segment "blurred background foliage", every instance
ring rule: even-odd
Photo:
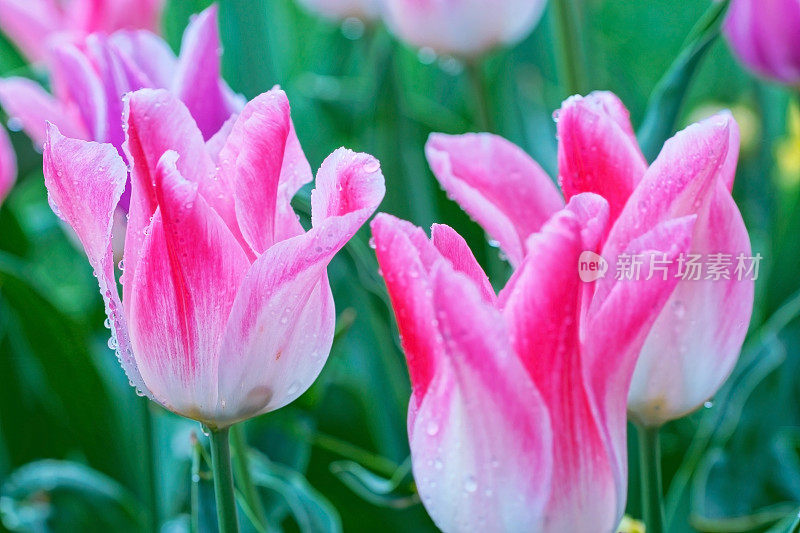
[[[493,129],[525,148],[556,178],[556,139],[552,113],[573,90],[612,89],[627,104],[644,140],[659,147],[664,135],[719,108],[731,107],[743,130],[743,144],[735,195],[751,234],[754,251],[764,255],[749,339],[732,379],[706,408],[664,428],[662,435],[669,532],[786,531],[800,503],[800,327],[798,323],[800,247],[800,115],[796,93],[755,79],[738,67],[723,41],[697,24],[712,7],[708,0],[584,1],[579,19],[586,73],[569,88],[560,77],[552,1],[535,33],[512,50],[494,52],[479,68],[478,77],[486,83]],[[0,213],[0,531],[153,531],[215,531],[213,500],[203,436],[199,425],[167,413],[133,394],[106,343],[102,306],[89,266],[49,209],[41,173],[41,158],[23,132],[11,134],[19,160],[19,181]],[[457,133],[485,129],[468,69],[451,58],[435,58],[400,45],[382,28],[328,22],[302,11],[292,0],[222,0],[220,12],[224,76],[233,88],[249,98],[279,83],[288,93],[298,134],[313,168],[339,145],[372,153],[381,161],[389,190],[381,209],[426,227],[435,221],[449,224],[465,235],[496,285],[504,284],[508,271],[479,228],[441,191],[427,168],[422,147],[430,131]],[[410,390],[394,323],[365,230],[329,268],[340,320],[333,352],[318,382],[295,404],[247,423],[243,435],[252,450],[247,458],[264,508],[240,510],[240,516],[264,515],[271,531],[436,531],[416,497],[409,467],[405,415]],[[203,0],[169,0],[162,22],[166,39],[176,49],[189,16],[209,4]],[[6,40],[0,39],[0,75],[25,75],[40,79]],[[687,97],[681,106],[669,90],[651,102],[651,96],[676,59],[690,52],[688,69],[674,71],[668,87]],[[628,514],[640,517],[636,463],[632,460]],[[296,198],[297,211],[308,213],[308,190]]]

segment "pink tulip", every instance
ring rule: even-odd
[[[585,98],[573,98],[564,103],[559,115],[559,176],[567,200],[575,193],[588,191],[600,194],[610,201],[613,226],[610,237],[631,231],[626,220],[644,227],[654,224],[663,193],[682,180],[684,175],[704,173],[708,179],[703,184],[686,190],[670,209],[672,214],[695,214],[697,218],[689,254],[700,257],[706,268],[698,279],[682,279],[649,332],[638,361],[629,397],[629,411],[632,418],[643,425],[657,426],[695,410],[716,393],[735,366],[749,325],[754,298],[754,278],[735,274],[740,258],[744,258],[746,268],[753,266],[749,237],[740,213],[730,194],[734,179],[739,149],[739,130],[729,113],[722,113],[689,128],[667,143],[656,161],[648,168],[640,152],[624,105],[611,93],[595,93]],[[709,269],[717,253],[726,257],[728,279],[714,275]]]
[[[221,79],[219,65],[220,47],[216,16],[216,6],[212,6],[194,18],[184,33],[180,57],[176,58],[167,44],[159,37],[147,31],[121,31],[110,35],[94,34],[77,43],[64,43],[52,48],[50,62],[53,96],[29,79],[17,77],[0,80],[0,102],[10,117],[19,123],[36,143],[42,144],[46,136],[46,121],[53,122],[67,136],[113,144],[120,150],[124,138],[121,95],[142,88],[167,88],[186,104],[206,139],[210,138],[234,112],[240,111],[244,103]]]
[[[289,202],[298,189],[313,178],[293,128],[285,93],[275,89],[257,97],[207,143],[186,106],[168,91],[144,89],[131,94],[125,105],[126,155],[132,166],[132,196],[125,243],[122,300],[118,294],[111,243],[112,216],[127,179],[126,165],[113,146],[63,137],[54,125],[49,126],[44,152],[45,180],[53,210],[74,228],[97,275],[112,330],[112,342],[132,385],[166,408],[216,429],[279,408],[300,396],[314,381],[330,352],[336,316],[325,266],[373,212],[385,192],[378,160],[340,148],[327,158],[320,168],[312,198],[312,228],[305,232]]]
[[[153,31],[157,29],[164,0],[0,0],[0,28],[31,61],[44,60],[48,54],[48,47],[55,41],[68,41],[79,40],[91,33],[97,32],[108,33],[123,29],[144,29]]]
[[[384,0],[383,13],[387,25],[400,39],[415,47],[431,49],[438,53],[470,58],[478,56],[495,47],[513,45],[527,36],[539,20],[546,4],[546,0],[500,0],[493,2],[482,0]]]
[[[742,62],[756,73],[789,85],[800,86],[800,3],[795,0],[732,0],[724,27],[724,32],[731,47]]]
[[[0,204],[2,202],[15,182],[17,173],[16,164],[16,158],[13,148],[6,132],[1,126],[0,128]]]
[[[464,240],[449,226],[434,225],[430,242],[419,228],[386,215],[378,215],[372,225],[378,260],[388,288],[409,365],[413,391],[407,419],[413,467],[419,493],[430,515],[443,531],[612,532],[623,515],[627,482],[625,405],[628,385],[644,333],[675,286],[675,281],[616,282],[612,279],[599,281],[595,297],[584,291],[576,268],[581,251],[595,247],[606,226],[609,206],[600,196],[580,194],[526,239],[527,253],[510,281],[497,297]],[[642,252],[661,251],[672,257],[687,249],[694,216],[666,220],[626,242],[625,250]],[[436,138],[433,143],[482,143],[504,142],[493,137]],[[529,184],[546,188],[533,173]]]
[[[353,17],[368,21],[374,20],[378,17],[380,8],[380,0],[298,0],[304,7],[313,12],[328,18],[336,20]]]
[[[719,251],[750,253],[748,238],[729,193],[735,167],[738,141],[736,123],[725,112],[684,130],[667,143],[656,162],[649,168],[639,152],[625,108],[613,95],[601,93],[566,101],[559,118],[561,182],[569,203],[565,208],[552,181],[536,163],[511,143],[491,134],[433,135],[425,148],[432,168],[443,187],[497,241],[516,270],[497,298],[463,240],[448,228],[434,227],[432,245],[420,231],[383,215],[373,223],[378,259],[387,284],[408,360],[413,390],[408,416],[414,472],[423,501],[437,524],[445,531],[467,531],[482,519],[499,531],[613,532],[623,513],[627,486],[626,413],[631,382],[658,341],[662,347],[657,364],[672,365],[686,352],[669,350],[674,340],[662,333],[667,328],[688,342],[697,334],[703,344],[694,347],[691,378],[717,382],[727,375],[719,354],[696,356],[700,346],[724,348],[726,357],[740,345],[752,303],[752,282],[699,283],[696,297],[679,278],[679,258],[717,245]],[[642,272],[665,264],[664,276],[617,279],[613,272],[589,284],[579,280],[577,269],[583,251],[597,251],[611,266],[623,254],[642,257]],[[667,379],[664,386],[683,401],[694,384]],[[724,305],[732,314],[726,322],[705,310]],[[702,298],[713,299],[703,308]]]

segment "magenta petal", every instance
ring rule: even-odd
[[[278,198],[279,181],[290,128],[290,112],[288,100],[282,90],[272,90],[257,97],[247,104],[233,125],[226,142],[219,154],[220,172],[221,179],[232,186],[235,200],[236,218],[245,240],[257,255],[262,253],[278,240],[286,236],[276,235],[276,205]]]
[[[17,175],[16,156],[8,136],[4,128],[0,127],[0,205],[6,196],[16,180]]]
[[[41,146],[45,141],[47,134],[46,123],[49,121],[57,125],[66,136],[87,139],[89,134],[77,116],[64,109],[54,98],[35,82],[26,78],[16,77],[0,79],[0,102],[8,115],[18,121],[28,135],[36,144]]]
[[[177,60],[174,54],[165,41],[148,31],[118,31],[108,37],[109,44],[118,54],[127,69],[129,77],[139,79],[142,87],[159,88],[169,88],[177,65]]]
[[[202,137],[186,107],[167,91],[161,90],[142,89],[129,95],[126,107],[127,139],[124,145],[131,166],[131,199],[125,245],[125,255],[129,262],[127,267],[132,276],[135,271],[145,230],[149,225],[157,205],[154,188],[157,163],[166,151],[173,150],[179,154],[177,165],[179,173],[187,180],[199,183],[200,193],[223,219],[234,234],[238,236],[238,226],[236,221],[231,193],[225,189],[227,183],[216,179],[215,166],[206,150]],[[127,309],[129,301],[129,288],[124,286],[124,301]]]
[[[511,348],[502,318],[494,308],[486,303],[473,283],[441,261],[435,266],[431,275],[432,291],[429,297],[435,307],[445,355],[437,365],[435,375],[420,404],[411,406],[409,413],[409,435],[415,480],[424,504],[436,524],[444,531],[474,531],[477,524],[486,524],[487,530],[508,531],[540,531],[547,521],[544,511],[550,492],[553,469],[550,418],[539,394]]]
[[[492,239],[497,240],[513,265],[518,265],[524,255],[524,242],[530,234],[539,230],[542,225],[552,214],[563,206],[563,202],[554,184],[543,170],[522,150],[503,138],[489,134],[469,134],[458,136],[432,134],[426,145],[426,154],[432,170],[442,186],[486,231]]]
[[[238,289],[250,264],[244,252],[219,216],[198,192],[198,185],[183,179],[176,166],[177,153],[169,151],[162,156],[156,170],[156,194],[159,207],[147,229],[136,271],[132,278],[128,313],[131,341],[139,369],[150,390],[172,410],[185,416],[203,421],[217,421],[220,415],[217,409],[217,369],[222,335]]]
[[[113,146],[71,139],[62,136],[54,125],[50,125],[44,149],[44,175],[49,201],[55,213],[74,229],[83,246],[96,275],[118,346],[117,352],[121,363],[132,385],[150,396],[150,390],[145,386],[133,356],[128,338],[128,329],[116,285],[113,252],[111,246],[113,215],[127,179],[127,171],[124,163]]]
[[[559,178],[566,200],[581,192],[595,192],[609,201],[611,221],[616,220],[634,188],[639,183],[647,168],[647,163],[640,150],[632,129],[627,111],[617,97],[607,92],[597,92],[584,97],[573,97],[565,101],[558,113],[559,158]]]
[[[41,60],[46,56],[48,48],[47,36],[58,30],[62,22],[58,7],[53,0],[0,0],[0,28],[21,51],[31,60],[36,61]]]
[[[582,251],[581,225],[577,216],[568,209],[555,214],[540,232],[531,236],[528,245],[529,250],[510,294],[504,294],[503,314],[509,326],[513,346],[541,394],[550,413],[553,433],[554,465],[552,494],[545,513],[552,531],[611,531],[621,519],[619,508],[625,497],[625,486],[615,475],[610,452],[594,398],[585,377],[586,367],[581,348],[579,329],[581,282],[578,277],[578,259]],[[620,414],[625,415],[624,404]]]
[[[731,372],[737,360],[749,323],[752,311],[754,282],[749,275],[739,279],[736,273],[739,255],[745,258],[745,267],[751,267],[749,238],[739,210],[721,181],[716,187],[710,206],[700,214],[695,227],[690,254],[701,254],[706,265],[715,254],[723,254],[730,263],[729,271],[730,279],[707,279],[680,281],[652,327],[639,357],[629,396],[628,407],[632,417],[643,424],[656,425],[681,417],[698,408],[716,392]]]
[[[212,5],[194,18],[184,33],[178,67],[173,82],[173,91],[189,109],[205,139],[210,138],[230,116],[234,110],[229,107],[220,76],[220,53],[221,49],[217,24],[217,6]]]
[[[433,377],[436,364],[442,353],[441,343],[437,342],[438,332],[434,324],[435,314],[430,296],[431,286],[428,273],[435,263],[444,259],[430,242],[422,230],[408,222],[380,212],[370,224],[378,261],[395,314],[403,348],[407,361],[412,385],[413,397],[417,403],[421,402]]]
[[[496,296],[487,276],[475,258],[464,239],[451,227],[441,224],[433,224],[432,229],[432,242],[439,252],[452,264],[453,268],[469,277],[479,289],[486,302],[493,304],[496,300]]]

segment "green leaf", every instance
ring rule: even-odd
[[[20,468],[9,477],[0,490],[0,517],[7,528],[14,530],[69,530],[61,527],[79,527],[77,520],[90,524],[95,528],[98,522],[108,524],[115,531],[132,531],[142,527],[143,522],[138,503],[134,497],[117,482],[105,475],[83,464],[67,461],[43,460],[27,464]],[[91,506],[89,512],[80,513],[75,510],[76,503]],[[78,501],[70,500],[68,496],[76,496]],[[61,503],[66,509],[60,508]]]
[[[419,497],[413,489],[409,490],[412,481],[411,474],[411,461],[409,457],[403,464],[399,466],[390,478],[379,476],[356,462],[347,460],[337,461],[330,465],[331,472],[349,488],[363,499],[377,506],[399,509],[404,509],[420,503]]]
[[[700,62],[719,34],[722,23],[730,0],[723,0],[712,4],[690,33],[680,53],[655,88],[650,97],[644,119],[638,132],[639,143],[646,158],[651,161],[657,156],[663,144],[672,134],[691,82]]]

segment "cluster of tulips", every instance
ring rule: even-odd
[[[498,243],[514,272],[497,293],[465,241],[452,227],[436,224],[427,232],[384,212],[370,223],[377,260],[392,303],[412,383],[407,426],[417,490],[432,519],[444,531],[613,532],[623,517],[628,483],[626,425],[630,417],[649,436],[665,423],[694,411],[715,394],[735,366],[749,324],[754,294],[753,276],[680,277],[687,256],[723,254],[735,259],[753,256],[747,231],[731,194],[739,150],[739,130],[731,114],[722,111],[677,133],[650,164],[642,154],[624,104],[610,92],[569,97],[557,112],[559,189],[537,163],[513,143],[491,133],[433,134],[422,149],[441,187]],[[221,530],[235,531],[237,516],[224,463],[228,427],[282,407],[301,396],[318,377],[332,346],[336,314],[325,267],[378,209],[386,188],[379,162],[370,155],[341,148],[326,158],[314,177],[294,128],[286,94],[277,87],[246,102],[220,79],[216,7],[210,7],[189,23],[178,58],[154,32],[161,2],[53,2],[49,0],[0,0],[0,26],[30,58],[49,70],[52,93],[25,77],[0,80],[0,104],[43,150],[45,182],[53,211],[74,230],[95,272],[112,332],[111,343],[132,386],[164,408],[204,424],[212,437]],[[307,7],[331,17],[385,18],[388,28],[409,44],[468,59],[526,36],[544,8],[542,1],[423,0],[302,1]],[[788,84],[800,84],[800,5],[793,1],[733,1],[725,31],[746,65]],[[660,274],[628,279],[611,271],[584,282],[578,269],[587,252],[609,266],[623,256],[640,257],[642,274],[661,264]],[[6,136],[0,128],[0,198],[12,187],[16,167]],[[293,195],[313,180],[311,226],[305,229],[291,206]],[[648,523],[657,525],[659,509],[649,509]]]

